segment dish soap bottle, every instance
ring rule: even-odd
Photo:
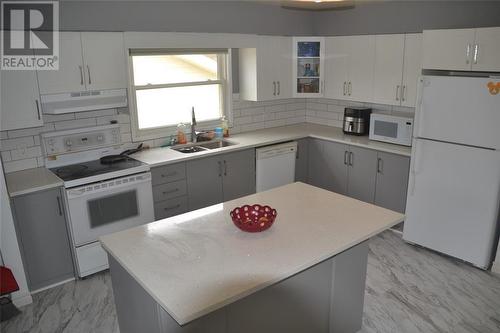
[[[186,132],[186,125],[182,122],[178,124],[177,129],[177,143],[180,144],[185,144],[187,143]]]
[[[222,121],[221,126],[222,127],[223,137],[229,137],[229,128],[228,121],[225,116],[222,116],[221,121]]]

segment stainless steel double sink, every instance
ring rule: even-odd
[[[209,150],[221,148],[229,146],[235,145],[236,143],[229,141],[223,139],[223,140],[208,141],[206,142],[194,143],[170,148],[172,149],[179,152],[188,154],[189,153],[194,153]]]

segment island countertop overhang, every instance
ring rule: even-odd
[[[404,219],[404,215],[331,192],[301,183],[296,183],[184,214],[102,237],[101,242],[106,251],[182,326],[200,317],[285,279],[363,242]],[[270,229],[261,233],[246,233],[235,228],[228,213],[235,207],[254,203],[267,204],[278,210],[278,218]]]

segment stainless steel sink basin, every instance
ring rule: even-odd
[[[186,154],[199,152],[209,150],[235,145],[236,143],[224,140],[215,140],[217,141],[212,141],[201,143],[195,143],[188,145],[184,145],[180,147],[172,147],[171,149],[182,153],[186,153]]]
[[[205,143],[201,143],[197,146],[200,146],[209,149],[215,149],[230,146],[235,145],[235,143],[228,141],[224,140],[220,140],[218,141],[213,141]]]
[[[203,147],[197,146],[186,146],[188,147],[184,147],[172,148],[172,149],[182,153],[194,153],[207,150],[209,149]]]

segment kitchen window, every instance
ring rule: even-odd
[[[135,139],[146,139],[163,137],[173,134],[178,123],[191,123],[191,111],[194,106],[198,124],[208,128],[217,126],[222,116],[226,114],[226,108],[229,96],[228,89],[228,51],[224,49],[216,50],[159,50],[153,51],[131,50],[130,54],[131,86],[133,101],[132,106],[135,110],[131,112],[133,135]]]

